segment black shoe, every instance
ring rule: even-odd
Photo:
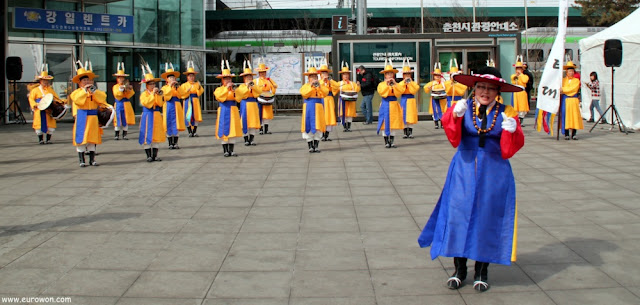
[[[119,134],[120,136],[120,131],[115,131],[114,141],[115,140],[120,140]]]
[[[199,137],[199,135],[197,133],[197,127],[199,126],[193,126],[193,134],[192,132],[193,137]]]
[[[347,132],[351,132],[351,122],[347,122]]]
[[[150,148],[147,148],[146,150],[145,148],[145,152],[147,157],[146,161],[148,162],[152,162],[153,161],[151,149]]]
[[[174,138],[174,145],[173,149],[180,149],[180,147],[176,144],[178,144],[178,140],[179,138],[180,137],[176,136]]]
[[[327,141],[331,141],[333,140],[329,138],[329,136],[330,132],[328,131],[327,131],[325,136],[325,140]]]
[[[480,262],[476,261],[475,266],[474,284],[473,287],[476,291],[480,292],[484,292],[488,290],[489,289],[488,278],[488,267],[489,263]]]
[[[92,166],[99,166],[99,165],[95,160],[95,151],[90,151],[90,155],[89,153],[90,159],[89,164]]]
[[[127,138],[128,131],[124,130],[123,131],[123,140],[129,140],[128,136]]]
[[[256,137],[252,134],[250,135],[249,136],[249,141],[250,145],[254,146],[258,145],[254,142],[254,137]]]
[[[408,137],[412,139],[415,137],[412,135],[413,128],[408,128]]]
[[[267,134],[271,134],[273,133],[269,131],[269,124],[265,124],[264,127],[264,133]]]
[[[384,136],[385,143],[385,147],[387,148],[390,148],[391,147],[389,142],[389,138],[388,136]]]
[[[314,145],[313,150],[313,152],[318,153],[322,151],[319,148],[319,141],[317,140],[312,141],[314,142],[313,147]]]
[[[261,126],[259,131],[259,135],[260,133],[261,135],[264,134],[264,126]]]
[[[313,141],[309,141],[307,142],[308,144],[308,149],[309,153],[313,153],[314,152]]]
[[[394,136],[390,136],[389,139],[389,144],[391,148],[396,148],[395,144],[394,143]]]
[[[440,128],[438,124],[439,121],[434,121],[435,125],[435,129],[439,129]]]
[[[46,144],[52,144],[51,140],[50,142],[51,138],[52,135],[51,134],[47,134],[46,137],[45,145]]]
[[[231,156],[235,157],[239,156],[234,152],[234,144],[228,144],[229,154]]]
[[[187,137],[193,137],[192,127],[190,126],[187,127],[187,128],[189,136]]]
[[[79,165],[80,167],[84,167],[86,166],[85,161],[84,153],[82,152],[78,152],[79,158]]]
[[[169,136],[167,137],[168,141],[169,144],[168,149],[174,149],[173,138],[172,136]]]
[[[224,157],[228,157],[230,156],[229,152],[228,147],[229,144],[222,144],[224,153],[223,155]]]
[[[408,138],[408,128],[404,128],[403,131],[404,132],[403,137],[404,139]]]
[[[159,148],[153,148],[152,151],[153,151],[152,158],[153,161],[162,161],[161,159],[157,157]]]
[[[44,139],[44,135],[38,135],[39,143],[40,145],[44,145],[45,144]]]
[[[244,139],[244,144],[245,146],[249,146],[250,144],[249,140],[249,136],[245,136],[243,137]]]
[[[467,262],[467,258],[458,257],[454,257],[454,261],[455,271],[447,281],[447,287],[452,290],[459,289],[462,285],[463,281],[467,278],[467,268],[466,264]]]

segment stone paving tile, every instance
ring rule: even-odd
[[[148,298],[140,298],[124,297],[119,299],[116,305],[200,305],[203,299],[187,299],[165,298],[154,297]]]
[[[219,272],[216,277],[207,295],[207,298],[284,298],[288,298],[290,294],[290,284],[292,276],[292,272]]]
[[[215,272],[185,272],[163,271],[144,271],[127,291],[124,297],[141,297],[178,298],[186,298],[190,297],[203,298],[204,297],[216,274]]]
[[[141,271],[107,270],[88,270],[74,269],[59,279],[48,288],[46,289],[45,294],[54,295],[72,296],[76,295],[83,296],[121,296],[140,275]]]
[[[368,270],[355,270],[351,271],[299,271],[294,274],[291,292],[292,297],[352,297],[373,296],[374,294],[370,276]]]
[[[556,304],[621,304],[619,305],[628,304],[637,304],[640,302],[640,298],[634,295],[625,289],[621,288],[604,288],[602,289],[579,289],[571,290],[549,291],[548,294]]]

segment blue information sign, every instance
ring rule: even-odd
[[[13,28],[29,29],[86,32],[113,33],[126,34],[133,34],[133,16],[92,13],[72,11],[63,11],[32,8],[25,8],[15,7]]]

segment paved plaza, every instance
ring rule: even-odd
[[[71,139],[72,123],[59,123],[51,145],[39,145],[30,125],[0,125],[0,297],[71,297],[71,304],[150,304],[154,305],[283,304],[397,305],[428,304],[640,304],[640,137],[599,126],[591,133],[579,131],[579,141],[567,141],[535,132],[529,124],[525,129],[526,145],[511,161],[517,185],[518,209],[518,261],[511,266],[489,266],[490,291],[480,294],[473,290],[471,277],[459,291],[448,290],[444,284],[453,268],[452,258],[429,259],[429,249],[420,249],[416,240],[439,196],[454,151],[441,130],[435,130],[431,121],[420,122],[414,129],[415,139],[396,138],[397,149],[385,149],[383,139],[375,134],[375,125],[353,124],[353,132],[333,131],[333,142],[321,142],[321,153],[308,154],[306,143],[300,138],[300,116],[276,117],[271,127],[272,135],[257,135],[255,148],[236,144],[237,158],[225,158],[212,128],[215,117],[209,113],[199,130],[199,138],[180,137],[181,150],[168,150],[163,143],[159,155],[164,161],[147,163],[144,151],[137,143],[138,126],[132,127],[129,141],[113,141],[113,129],[106,130],[97,160],[101,166],[80,168]]]

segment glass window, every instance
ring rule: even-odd
[[[138,82],[142,80],[144,76],[142,73],[141,69],[142,59],[146,62],[152,70],[154,77],[159,78],[161,73],[160,68],[158,57],[158,51],[153,49],[133,49],[133,65],[131,73],[129,73],[132,80]]]
[[[528,57],[530,62],[542,62],[544,59],[544,51],[541,49],[529,49],[528,52]]]
[[[144,45],[147,44],[156,45],[158,40],[157,39],[158,34],[157,25],[158,21],[157,18],[158,14],[157,9],[157,4],[158,0],[136,0],[134,3],[134,40],[136,44]]]
[[[45,32],[44,30],[45,38],[49,43],[54,41],[59,42],[76,42],[76,32],[68,31],[64,31],[46,30]],[[76,3],[69,2],[63,1],[45,1],[47,9],[61,10],[66,11],[77,11]]]
[[[185,1],[180,1],[181,9],[180,21],[179,22],[181,34],[181,45],[186,46],[194,46],[199,47],[203,45],[203,19],[202,15],[203,5],[203,0],[187,0]]]
[[[136,93],[130,100],[132,106],[134,110],[138,114],[141,110],[138,100],[140,90],[139,75],[137,81],[134,71],[140,71],[140,68],[136,69],[135,70],[132,50],[129,48],[107,48],[106,58],[107,64],[107,71],[105,75],[107,76],[107,99],[109,103],[115,102],[112,89],[116,83],[116,77],[112,75],[116,73],[118,62],[123,62],[125,66],[125,74],[130,75],[127,77]]]
[[[102,44],[106,43],[106,34],[102,33],[95,33],[87,32],[84,36],[85,43]],[[102,14],[106,13],[106,6],[103,4],[85,4],[85,12],[98,13]],[[95,25],[97,21],[94,20]]]
[[[181,21],[179,1],[159,1],[158,18],[158,45],[180,46],[180,34],[181,24],[183,21],[188,24],[186,17]]]
[[[385,55],[383,54],[389,53],[395,58],[409,57],[411,62],[416,60],[416,47],[414,42],[382,42],[378,43],[353,43],[354,59],[355,62],[380,62],[384,63],[385,59]],[[401,63],[402,59],[395,60]]]
[[[181,66],[183,69],[179,71],[183,72],[187,70],[187,61],[194,61],[195,71],[200,72],[196,76],[197,81],[203,82],[204,79],[202,73],[204,69],[204,62],[205,54],[204,52],[186,51],[181,51]],[[182,80],[186,82],[186,76],[181,73]]]
[[[84,61],[90,60],[92,65],[92,71],[99,76],[95,78],[94,81],[103,83],[100,87],[101,90],[104,90],[106,85],[107,75],[112,75],[107,72],[106,57],[106,48],[102,47],[93,47],[85,46],[84,49],[85,54]]]
[[[568,55],[571,60],[574,60],[573,54],[573,50],[571,49],[565,49],[565,59]]]
[[[42,31],[22,29],[17,29],[13,28],[13,7],[44,8],[42,0],[9,0],[8,5],[8,17],[10,21],[9,23],[8,32],[9,39],[16,38],[21,40],[36,41],[42,41],[43,35]]]
[[[339,48],[338,60],[341,64],[344,60],[344,62],[349,63],[351,69],[349,70],[355,71],[354,69],[356,68],[352,67],[351,66],[351,61],[350,63],[351,57],[351,52],[350,43],[340,43],[338,48]]]
[[[108,14],[124,15],[133,15],[133,9],[132,11],[133,4],[133,0],[121,0],[123,1],[118,1],[107,4]],[[119,44],[124,44],[128,45],[133,43],[133,39],[134,35],[130,34],[107,34],[109,42]],[[135,21],[136,16],[133,20]]]
[[[172,63],[175,71],[183,71],[181,70],[180,59],[180,53],[182,53],[178,50],[169,50],[165,49],[163,50],[159,50],[159,56],[160,72],[162,72],[157,74],[159,75],[165,72],[166,70],[165,63]]]
[[[430,72],[432,71],[430,55],[431,55],[431,42],[419,42],[419,49],[420,61],[418,64],[420,72],[419,79],[419,83],[425,83],[431,81],[431,77]]]

